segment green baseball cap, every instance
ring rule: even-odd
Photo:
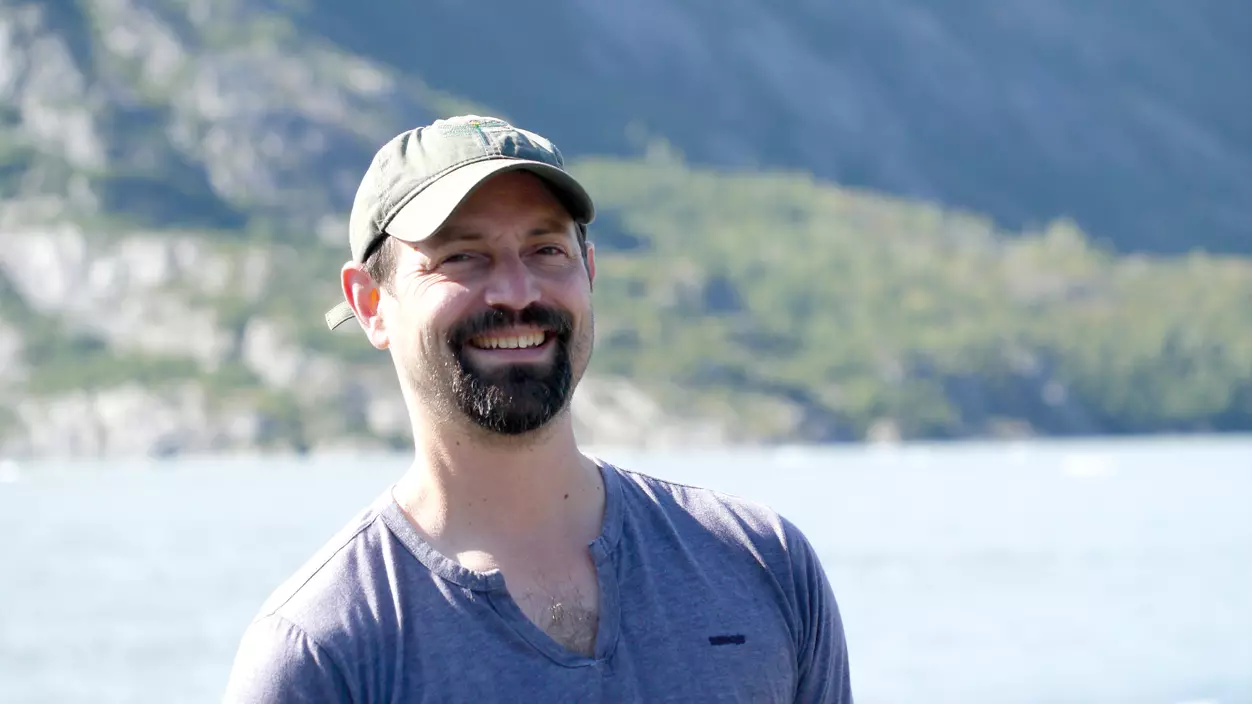
[[[555,145],[545,137],[514,126],[499,118],[466,115],[443,119],[404,132],[391,139],[375,155],[358,188],[349,220],[349,243],[353,260],[362,264],[379,239],[389,236],[415,244],[435,233],[466,197],[490,177],[508,171],[527,170],[544,179],[581,227],[591,224],[595,214],[593,202],[581,184],[565,170],[563,157]],[[349,304],[343,301],[325,313],[326,323],[331,330],[356,317]]]

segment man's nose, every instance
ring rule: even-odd
[[[538,300],[540,296],[538,281],[520,257],[514,254],[497,257],[486,292],[486,303],[491,306],[498,306],[521,310]]]

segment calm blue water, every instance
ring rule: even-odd
[[[755,452],[655,454],[602,450],[604,458],[662,476],[728,491],[772,504],[806,531],[822,555],[843,610],[858,702],[1031,702],[1252,703],[1252,439],[1206,441],[919,447],[894,450],[801,448]],[[269,590],[407,465],[404,457],[314,460],[182,460],[175,463],[0,467],[0,703],[217,702],[242,628]]]

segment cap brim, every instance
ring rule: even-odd
[[[434,234],[452,214],[461,203],[489,178],[505,172],[523,170],[531,171],[553,186],[577,223],[589,224],[594,217],[594,209],[590,197],[576,180],[563,170],[543,162],[520,159],[489,159],[468,164],[445,174],[417,194],[398,212],[384,229],[390,235],[411,243],[419,242]]]
[[[556,190],[557,195],[570,211],[574,221],[584,225],[592,223],[595,216],[593,201],[579,182],[563,170],[546,163],[532,160],[500,158],[469,163],[442,176],[422,190],[403,206],[384,229],[388,235],[412,243],[420,242],[438,231],[461,203],[489,178],[505,172],[523,170],[531,171],[542,178]],[[334,329],[356,316],[348,302],[341,302],[324,314],[328,328]]]

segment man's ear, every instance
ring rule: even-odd
[[[389,339],[384,320],[380,312],[381,290],[360,265],[354,262],[344,263],[341,273],[341,281],[343,293],[365,332],[367,338],[374,347],[381,350],[389,347]]]

